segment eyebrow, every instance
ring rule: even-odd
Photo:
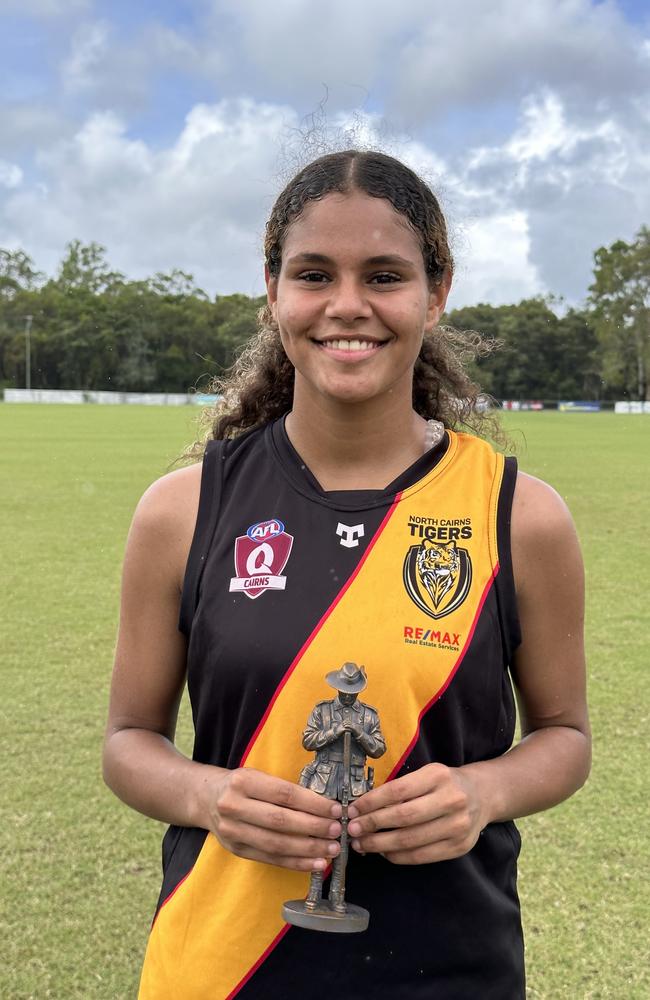
[[[370,257],[363,261],[364,266],[404,266],[412,268],[415,263],[397,254],[387,254]],[[303,252],[290,257],[287,263],[294,264],[320,264],[331,265],[336,263],[333,259],[325,255],[312,252]]]

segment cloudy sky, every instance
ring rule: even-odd
[[[645,0],[455,0],[455,4],[430,0],[111,0],[0,0],[0,247],[25,249],[45,273],[53,274],[69,240],[98,241],[107,247],[110,264],[135,278],[178,267],[190,272],[208,293],[262,292],[260,241],[266,216],[277,192],[298,166],[320,152],[354,143],[378,147],[399,156],[423,173],[440,195],[450,221],[458,267],[452,306],[488,301],[497,304],[548,292],[578,304],[587,294],[594,249],[618,238],[631,239],[642,223],[650,223],[650,7]]]

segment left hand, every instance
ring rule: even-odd
[[[361,853],[378,852],[395,864],[421,864],[461,857],[473,847],[488,820],[486,805],[481,799],[477,785],[465,768],[452,768],[435,762],[402,777],[386,783],[360,797],[349,808],[349,833],[353,848]]]

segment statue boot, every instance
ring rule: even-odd
[[[315,910],[322,897],[323,873],[319,871],[312,871],[310,877],[310,884],[308,894],[304,904],[306,910]]]

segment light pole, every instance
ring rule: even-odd
[[[26,374],[25,378],[27,391],[31,390],[31,343],[30,336],[33,318],[32,314],[25,317],[25,354]]]

